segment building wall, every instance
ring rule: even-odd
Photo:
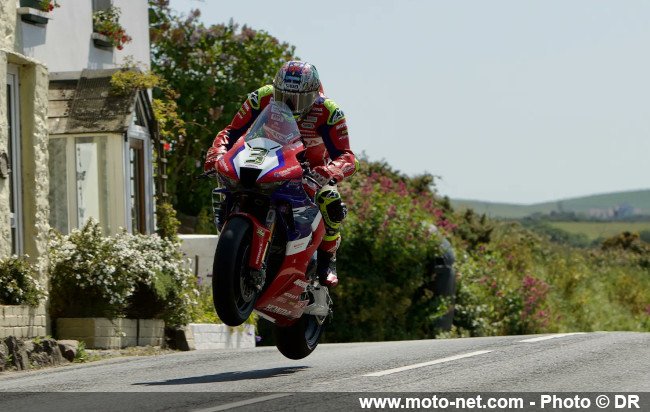
[[[142,69],[150,69],[149,37],[149,27],[141,22],[148,22],[148,0],[113,0],[113,5],[121,8],[121,23],[127,34],[133,38],[132,42],[126,44],[123,50],[98,48],[94,44],[91,37],[93,31],[92,12],[92,0],[57,0],[60,7],[49,13],[51,20],[45,25],[21,24],[18,34],[18,41],[23,49],[25,55],[46,63],[50,73],[59,72],[80,71],[84,69],[105,69],[119,67],[127,56],[132,56]]]
[[[123,50],[115,50],[115,60],[119,66],[127,56],[133,56],[139,68],[148,70],[150,67],[151,54],[150,53],[150,46],[149,25],[142,22],[149,22],[148,0],[113,0],[114,5],[122,9],[122,14],[121,21],[126,31],[134,40],[127,44]]]
[[[0,0],[0,111],[0,153],[6,151],[8,146],[8,130],[7,113],[6,88],[8,57],[7,50],[14,50],[15,28],[16,22],[12,12],[12,5],[15,0]],[[0,179],[0,257],[8,256],[11,252],[10,211],[9,188],[10,183],[9,179]]]
[[[7,64],[17,65],[20,71],[20,114],[21,168],[20,173],[22,181],[23,229],[24,251],[35,259],[46,254],[48,231],[49,204],[48,206],[49,174],[47,169],[48,153],[47,149],[48,137],[46,124],[48,99],[48,73],[46,67],[40,62],[23,55],[16,51],[16,38],[13,34],[21,23],[16,13],[16,0],[0,0],[0,12],[2,24],[0,43],[0,130],[0,152],[5,151],[8,146],[7,102],[6,97]],[[11,233],[9,217],[10,206],[9,191],[10,179],[0,179],[0,256],[8,256],[11,252]]]
[[[0,0],[0,105],[0,153],[5,152],[8,145],[7,101],[5,97],[6,93],[7,69],[8,59],[6,49],[13,49],[13,34],[15,30],[15,21],[10,20],[10,0]],[[10,213],[9,186],[10,182],[9,179],[0,179],[0,257],[10,256],[11,250]]]
[[[23,222],[23,247],[26,254],[36,257],[47,255],[47,250],[49,226],[49,206],[48,135],[46,121],[47,117],[49,73],[43,64],[28,60],[19,55],[12,55],[9,60],[21,64],[20,79],[21,124],[22,186]]]
[[[22,54],[15,33],[22,23],[16,12],[16,0],[0,0],[0,152],[7,150],[8,145],[7,98],[7,72],[8,64],[18,67],[19,75],[20,144],[21,166],[19,173],[21,180],[23,250],[34,262],[41,260],[40,282],[47,288],[47,275],[44,268],[47,268],[48,222],[49,215],[48,194],[49,189],[48,156],[48,135],[46,126],[48,97],[48,71],[43,63]],[[0,179],[0,258],[8,257],[11,253],[11,241],[9,179]],[[49,331],[49,324],[44,324],[39,320],[39,330],[33,333],[42,334]],[[45,301],[37,310],[39,316],[44,316]],[[35,314],[29,314],[31,320],[36,319]]]

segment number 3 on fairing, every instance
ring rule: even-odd
[[[250,157],[245,160],[245,163],[263,164],[265,158],[269,152],[269,150],[262,148],[251,148],[249,156]]]

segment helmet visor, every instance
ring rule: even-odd
[[[287,105],[294,115],[299,115],[304,113],[310,109],[318,96],[318,91],[304,92],[287,92],[276,88],[274,91],[274,100],[278,102],[282,102]]]

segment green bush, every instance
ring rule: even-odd
[[[154,235],[132,235],[125,231],[113,237],[103,237],[98,222],[91,220],[82,228],[67,235],[52,233],[50,244],[51,307],[50,311],[51,317],[105,317],[112,318],[125,316],[163,319],[169,324],[182,324],[188,321],[198,293],[189,270],[183,266],[183,257],[179,250],[180,244]]]
[[[603,241],[601,246],[603,250],[628,250],[638,254],[644,254],[650,252],[650,246],[643,241],[638,233],[623,232],[619,235],[607,238]]]
[[[340,187],[341,194],[350,211],[342,229],[342,244],[337,254],[339,277],[342,283],[332,291],[335,308],[334,321],[326,328],[325,339],[329,341],[390,340],[433,336],[435,322],[447,311],[448,305],[433,294],[433,261],[441,256],[440,244],[442,236],[454,229],[429,189],[432,179],[423,177],[418,180],[410,180],[393,171],[384,164],[363,162],[359,175]]]
[[[552,288],[545,282],[537,277],[530,259],[530,248],[536,247],[537,238],[530,236],[515,235],[511,233],[509,239],[514,243],[507,242],[497,234],[489,244],[484,244],[473,250],[467,250],[457,254],[457,288],[454,321],[457,332],[463,336],[482,336],[539,333],[549,331],[552,322],[548,296]]]
[[[27,261],[28,255],[24,256],[14,256],[0,260],[0,304],[7,305],[23,305],[38,306],[41,300],[47,295],[37,280],[31,276],[38,271],[38,266]]]
[[[409,178],[391,170],[385,163],[362,163],[363,168],[355,179],[341,185],[340,190],[351,211],[342,228],[342,244],[338,252],[338,268],[341,284],[332,290],[335,307],[334,321],[328,325],[324,337],[326,341],[417,339],[433,337],[478,336],[604,330],[650,331],[650,248],[635,234],[626,233],[606,240],[598,247],[588,247],[582,239],[552,237],[562,233],[540,230],[539,234],[517,223],[492,220],[468,210],[456,214],[445,199],[437,199],[430,176]],[[438,245],[442,236],[450,239],[456,254],[455,270],[457,274],[453,329],[451,333],[441,333],[435,329],[436,322],[449,306],[449,301],[433,294],[431,264],[439,254]],[[441,232],[429,231],[435,224]]]
[[[194,323],[202,323],[221,324],[223,323],[219,318],[214,307],[212,289],[211,285],[199,285],[199,294],[197,300],[197,305],[192,309],[194,309],[191,315],[191,321]],[[258,318],[257,314],[252,313],[244,323],[253,325],[257,327]]]
[[[158,202],[156,206],[157,234],[161,237],[169,240],[173,242],[178,242],[179,238],[177,233],[180,223],[176,216],[176,212],[170,203]]]

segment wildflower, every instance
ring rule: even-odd
[[[402,180],[401,179],[398,183],[398,195],[402,197],[407,196],[408,194],[406,187],[406,183]]]
[[[388,211],[388,213],[387,213],[389,218],[394,218],[396,215],[396,206],[392,204]]]

